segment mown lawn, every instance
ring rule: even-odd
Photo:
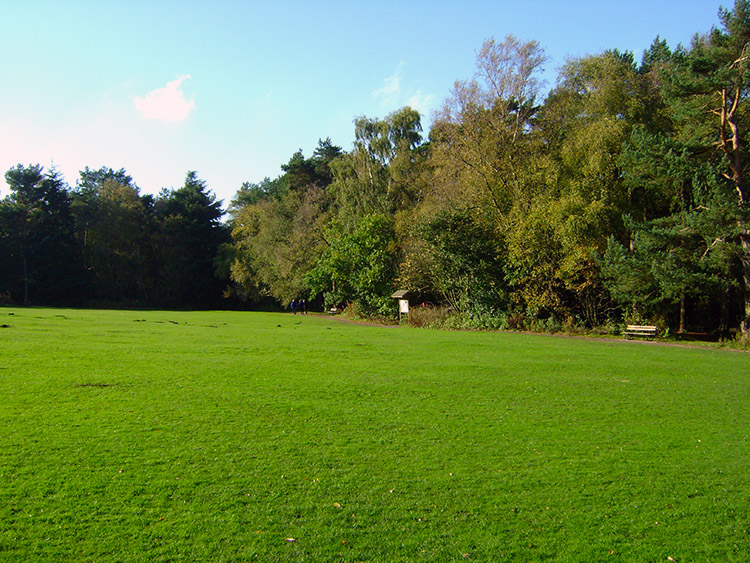
[[[0,319],[0,560],[77,561],[209,560],[218,561],[714,561],[750,561],[750,357],[748,353],[505,333],[452,332],[350,325],[315,316],[229,312],[95,311],[1,308]]]

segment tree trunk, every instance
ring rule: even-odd
[[[744,317],[741,328],[744,339],[750,339],[750,230],[744,229],[741,234],[740,237],[742,243],[743,251],[741,256],[741,260],[743,268],[744,286],[744,302],[745,304]]]
[[[721,307],[721,312],[719,328],[719,333],[722,339],[727,334],[729,327],[729,313],[730,291],[729,287],[726,287]]]
[[[28,306],[28,269],[27,260],[24,254],[23,261],[23,272],[24,292],[24,296],[23,301],[24,307]]]
[[[684,286],[681,290],[680,301],[680,310],[679,329],[679,333],[685,333],[686,305],[686,292]]]
[[[732,182],[738,197],[738,202],[741,212],[746,205],[746,196],[744,183],[742,153],[740,143],[739,127],[736,114],[742,95],[741,87],[735,86],[731,92],[726,88],[721,90],[722,105],[719,114],[721,122],[720,133],[720,147],[726,158],[730,171],[725,177]],[[739,223],[742,252],[740,258],[743,268],[744,285],[743,289],[745,305],[744,317],[741,327],[743,339],[750,339],[750,230],[741,217]],[[738,59],[735,64],[739,63],[741,59]]]

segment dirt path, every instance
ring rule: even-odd
[[[339,316],[322,314],[320,316],[331,320],[339,322],[348,324],[352,324],[362,326],[367,326],[389,328],[397,328],[400,326],[397,324],[384,324],[370,321],[351,319]]]
[[[495,331],[483,331],[475,329],[464,329],[469,331],[484,332],[492,332],[516,334],[522,334],[536,336],[548,336],[560,338],[570,338],[590,340],[605,342],[631,343],[637,345],[666,346],[684,348],[711,350],[720,350],[746,353],[750,353],[750,350],[743,350],[735,348],[720,348],[716,346],[710,346],[680,342],[673,342],[641,339],[637,340],[623,338],[580,335],[538,333],[526,331],[499,330]],[[342,323],[363,326],[390,328],[399,328],[399,324],[389,324],[391,325],[368,321],[351,319],[339,316],[322,314],[318,316]]]

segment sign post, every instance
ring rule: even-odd
[[[399,321],[401,321],[401,315],[404,314],[408,316],[409,312],[409,303],[408,299],[400,299],[399,302]]]
[[[399,290],[392,294],[391,298],[398,299],[399,305],[399,324],[402,319],[402,315],[409,315],[409,297],[411,292],[407,290]]]

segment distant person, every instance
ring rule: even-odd
[[[292,299],[290,306],[291,311],[296,315],[297,310],[298,306],[296,299]]]
[[[307,304],[306,300],[302,299],[300,302],[300,310],[301,314],[307,314]]]

